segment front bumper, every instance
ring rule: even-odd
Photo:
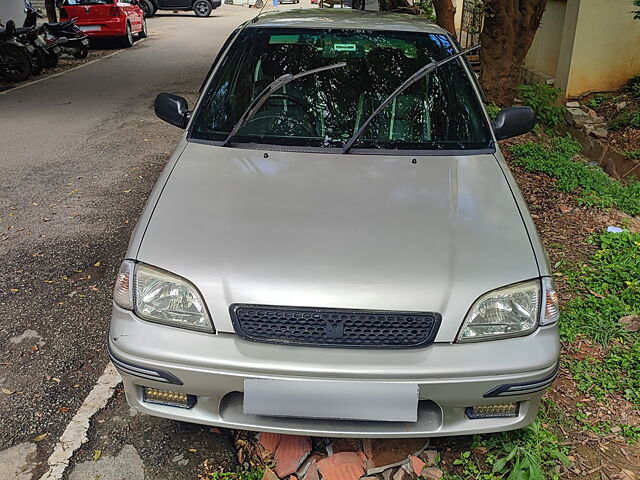
[[[130,312],[114,307],[109,338],[109,352],[115,365],[122,374],[127,400],[131,406],[144,413],[176,420],[233,428],[292,434],[341,437],[415,437],[460,435],[510,430],[524,427],[535,419],[543,390],[555,379],[559,349],[557,327],[542,328],[527,337],[462,345],[437,343],[423,349],[405,350],[375,350],[299,347],[248,342],[233,334],[204,334],[142,321]],[[418,384],[420,404],[416,423],[306,419],[248,415],[243,413],[244,380],[250,378],[324,380],[350,380]],[[144,386],[181,392],[197,396],[197,404],[189,410],[143,402],[142,390]],[[465,412],[466,407],[521,402],[517,416],[500,418],[469,419]]]

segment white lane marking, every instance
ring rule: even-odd
[[[67,426],[54,448],[53,452],[47,462],[49,469],[39,480],[57,480],[61,479],[75,451],[84,443],[88,441],[87,434],[90,424],[90,420],[93,415],[106,406],[107,401],[113,396],[115,387],[122,381],[121,377],[110,361],[95,385]]]
[[[120,53],[126,49],[121,49],[117,51],[88,62],[52,75],[47,75],[43,77],[9,89],[0,92],[0,95],[4,95],[24,88],[71,72],[85,67],[101,61],[108,58],[116,55]],[[140,39],[136,41],[135,45],[142,43],[145,39]]]

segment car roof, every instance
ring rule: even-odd
[[[347,9],[293,9],[280,12],[272,12],[259,15],[248,23],[246,28],[266,27],[273,28],[279,27],[283,28],[352,29],[395,31],[441,34],[446,33],[443,29],[433,23],[414,15],[372,11],[366,11]]]

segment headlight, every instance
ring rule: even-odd
[[[541,293],[541,285],[540,280],[534,280],[499,289],[485,294],[474,303],[467,316],[457,340],[460,342],[485,340],[526,335],[537,328],[540,315]]]
[[[136,315],[145,320],[183,328],[207,332],[214,332],[213,327],[204,302],[196,287],[186,280],[169,272],[140,263],[136,264],[130,260],[125,260],[120,269],[114,291],[114,300],[116,304],[123,308],[135,311]]]

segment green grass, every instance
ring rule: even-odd
[[[560,445],[557,437],[549,430],[543,427],[542,422],[539,417],[532,425],[523,429],[511,432],[480,436],[475,436],[471,449],[462,453],[459,458],[454,461],[454,465],[458,465],[462,470],[462,475],[456,475],[448,474],[445,478],[449,480],[459,480],[471,478],[479,480],[517,480],[521,479],[536,480],[555,479],[559,478],[555,471],[556,466],[562,463],[568,466],[570,462],[567,458],[568,448]],[[488,450],[486,457],[479,459],[472,451],[481,447]]]
[[[574,341],[581,336],[603,345],[606,351],[604,358],[587,358],[583,360],[568,362],[568,367],[577,383],[578,389],[602,401],[609,394],[619,394],[634,404],[640,406],[640,344],[637,333],[626,331],[618,322],[620,318],[630,315],[640,315],[640,233],[624,232],[620,233],[604,233],[589,239],[600,247],[589,260],[579,268],[565,272],[569,287],[578,295],[564,305],[560,323],[560,332],[563,340]]]
[[[220,471],[209,472],[199,475],[198,478],[202,480],[261,480],[264,473],[264,469],[255,468],[247,469],[236,472],[218,472]]]
[[[513,146],[510,150],[514,157],[514,163],[529,171],[543,172],[557,179],[557,188],[562,191],[578,193],[578,203],[582,205],[601,208],[615,207],[631,215],[640,215],[640,182],[625,184],[611,178],[600,168],[583,162],[573,161],[572,157],[580,152],[580,144],[567,137],[557,137],[552,139],[550,147],[532,142]]]

